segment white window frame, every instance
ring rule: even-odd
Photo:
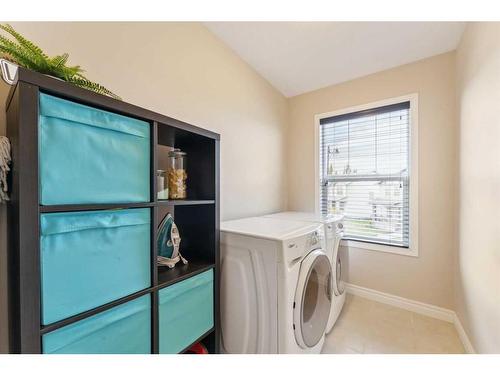
[[[321,178],[320,173],[319,157],[320,137],[320,122],[322,119],[390,105],[410,101],[410,146],[409,155],[410,181],[409,192],[410,196],[409,207],[409,212],[410,216],[409,221],[409,248],[402,248],[388,245],[371,243],[353,240],[343,240],[341,246],[353,248],[378,251],[409,256],[418,257],[419,253],[418,240],[419,235],[418,226],[418,137],[418,93],[413,93],[407,95],[391,98],[334,111],[315,115],[315,212],[320,215],[320,182]]]

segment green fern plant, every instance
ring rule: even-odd
[[[80,66],[66,66],[69,56],[66,52],[65,54],[50,57],[39,47],[16,31],[10,24],[0,24],[0,29],[7,33],[11,38],[5,36],[0,34],[0,53],[2,57],[20,66],[70,82],[78,86],[100,94],[107,95],[119,100],[121,100],[121,98],[106,88],[99,84],[91,81],[83,75],[84,71]]]

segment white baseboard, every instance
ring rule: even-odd
[[[346,284],[346,289],[347,293],[365,298],[424,315],[441,320],[449,322],[454,324],[461,340],[467,353],[475,353],[474,349],[458,317],[454,311],[433,305],[428,304],[379,291],[347,283]]]
[[[466,352],[469,354],[476,354],[475,350],[465,331],[457,314],[455,312],[455,317],[454,324],[460,338],[464,347]]]
[[[453,323],[455,320],[455,315],[454,311],[436,306],[412,300],[382,292],[371,289],[350,284],[346,284],[346,289],[348,293],[372,300],[390,305],[431,317]]]

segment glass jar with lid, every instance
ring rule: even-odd
[[[169,199],[186,199],[186,182],[187,178],[186,165],[186,153],[181,151],[180,149],[174,149],[168,153],[168,171],[167,175],[168,181],[168,189]]]

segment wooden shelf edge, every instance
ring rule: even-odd
[[[215,263],[206,262],[206,263],[193,262],[182,266],[169,269],[163,269],[166,267],[158,267],[158,285],[154,287],[157,289],[162,289],[176,283],[197,275],[211,269],[215,269]],[[165,273],[172,273],[171,277],[167,277],[163,276]],[[184,267],[188,268],[185,271],[180,268]],[[165,279],[162,281],[160,280]]]
[[[46,205],[40,205],[39,207],[40,213],[72,212],[79,211],[88,211],[107,210],[120,209],[143,208],[150,208],[156,206],[170,206],[193,205],[206,205],[215,204],[215,200],[189,200],[159,200],[155,202],[131,203],[91,204]]]
[[[175,205],[173,206],[180,205],[204,205],[215,204],[215,200],[195,200],[187,199],[185,200],[159,200],[156,202],[160,205]]]
[[[143,203],[134,203],[100,204],[79,204],[57,205],[40,205],[39,209],[41,213],[72,212],[79,211],[86,211],[109,210],[120,209],[143,208],[149,208],[154,207],[154,202],[145,202]]]

